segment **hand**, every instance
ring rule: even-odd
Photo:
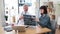
[[[39,25],[38,26],[39,28],[43,28]]]
[[[19,20],[20,18],[20,20],[24,18],[24,16],[20,16]]]
[[[39,22],[39,20],[40,19],[36,18],[36,22]]]

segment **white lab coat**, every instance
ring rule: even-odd
[[[19,13],[19,17],[24,15],[25,14],[26,15],[30,15],[29,11],[28,13],[27,11],[26,14],[25,13],[25,11],[23,11],[20,15]],[[24,25],[24,20],[22,19],[20,20],[19,21],[18,25]]]

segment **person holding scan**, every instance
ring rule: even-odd
[[[23,12],[20,14],[19,20],[20,22],[19,22],[18,25],[19,23],[23,23],[26,26],[26,29],[27,27],[32,26],[33,27],[33,26],[36,26],[35,18],[36,16],[35,15],[31,15],[30,12],[28,12],[28,9],[29,9],[28,4],[24,4],[24,6],[23,6]],[[21,22],[22,21],[22,22]]]
[[[21,14],[20,13],[19,18],[17,24],[22,25],[24,25],[24,15],[30,15],[30,13],[28,11],[28,4],[24,4],[23,6],[23,10]]]
[[[23,15],[29,15],[28,9],[28,5],[26,4],[24,4],[23,8],[23,12],[21,14],[20,19],[19,17],[20,20],[23,19]]]

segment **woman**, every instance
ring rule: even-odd
[[[50,17],[47,15],[47,7],[46,6],[42,6],[38,9],[40,9],[41,18],[40,16],[38,24],[43,28],[45,27],[51,29]],[[49,34],[48,32],[47,34]]]

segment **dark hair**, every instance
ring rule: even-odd
[[[43,9],[44,10],[44,14],[47,14],[47,6],[42,6],[38,9]]]

